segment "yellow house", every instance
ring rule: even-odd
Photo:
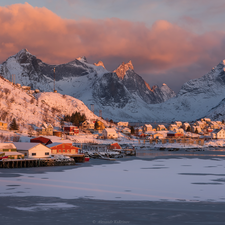
[[[24,154],[17,152],[16,146],[12,143],[0,143],[0,157],[2,157],[7,156],[9,160],[10,159],[15,159],[24,158]]]
[[[50,124],[43,123],[41,127],[42,128],[38,128],[37,131],[39,135],[42,135],[53,136],[53,126]]]
[[[104,130],[105,128],[105,126],[103,122],[99,120],[97,120],[95,125],[95,129],[98,130]]]
[[[159,133],[156,133],[151,136],[155,139],[162,139],[164,137],[163,134]]]
[[[0,130],[7,130],[7,128],[8,124],[6,122],[0,121]]]

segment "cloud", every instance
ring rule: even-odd
[[[63,19],[44,7],[43,8],[33,7],[27,3],[23,4],[16,4],[5,7],[0,7],[0,25],[1,29],[0,36],[0,61],[3,61],[23,48],[27,48],[30,52],[47,63],[55,64],[68,62],[79,56],[85,56],[93,62],[95,61],[102,60],[108,69],[113,70],[122,61],[128,62],[131,59],[138,74],[166,74],[166,71],[183,66],[187,68],[191,65],[198,62],[207,61],[216,55],[216,60],[223,55],[221,49],[223,43],[225,34],[219,31],[216,33],[207,33],[200,35],[191,32],[177,25],[164,20],[156,21],[150,29],[144,23],[132,22],[115,18],[100,20],[85,19],[76,21],[74,20]]]

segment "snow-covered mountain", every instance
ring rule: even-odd
[[[125,120],[135,121],[144,119],[143,116],[147,119],[148,115],[149,104],[154,104],[163,102],[175,96],[175,93],[164,83],[162,87],[154,86],[152,88],[135,72],[131,60],[128,64],[122,63],[113,73],[106,70],[104,65],[101,61],[93,65],[88,63],[85,57],[78,58],[69,63],[58,65],[50,65],[43,62],[31,54],[25,49],[24,49],[15,55],[10,57],[0,65],[0,73],[6,78],[10,80],[12,79],[12,74],[15,74],[16,82],[26,86],[31,86],[32,89],[38,89],[41,91],[53,91],[54,87],[54,77],[55,79],[55,88],[59,93],[72,96],[81,100],[89,107],[93,103],[96,114],[101,109],[103,117],[115,120]],[[145,114],[138,114],[141,106],[144,110]]]
[[[70,96],[60,94],[60,93],[47,92],[45,93],[31,94],[9,81],[4,78],[0,77],[0,120],[10,123],[14,117],[19,124],[21,128],[28,128],[29,125],[35,125],[39,127],[43,122],[48,122],[56,126],[60,126],[60,122],[64,115],[70,115],[76,111],[86,115],[86,119],[91,119],[100,120],[106,124],[106,122],[104,121],[89,110],[83,102]]]
[[[224,103],[225,93],[225,60],[222,61],[207,74],[200,78],[191,80],[184,84],[177,96],[165,83],[162,87],[154,86],[152,88],[135,72],[131,61],[127,63],[122,63],[115,71],[111,72],[106,70],[104,65],[101,61],[93,65],[87,62],[86,57],[81,57],[66,64],[56,65],[50,65],[41,61],[24,49],[15,55],[8,58],[0,67],[0,73],[6,78],[11,80],[12,74],[16,74],[16,83],[29,86],[33,89],[38,89],[42,91],[53,91],[54,87],[54,67],[55,69],[55,89],[60,93],[76,97],[81,100],[90,108],[90,104],[94,104],[95,113],[98,114],[98,110],[102,110],[102,117],[117,121],[122,120],[137,122],[138,121],[163,121],[167,122],[175,120],[188,121],[192,121],[206,116],[215,119],[222,119],[225,114],[225,107]]]
[[[192,121],[204,117],[209,117],[212,119],[224,119],[225,111],[224,101],[225,95],[225,60],[223,60],[208,73],[200,78],[191,80],[185,83],[175,98],[170,99],[166,102],[154,106],[153,112],[158,111],[163,121],[179,120],[184,121]]]

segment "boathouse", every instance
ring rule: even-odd
[[[79,148],[72,145],[72,143],[53,143],[47,146],[51,149],[51,154],[55,155],[56,154],[61,154],[65,155],[70,154],[78,154],[78,150]]]
[[[47,158],[51,157],[51,149],[40,143],[36,143],[20,142],[13,142],[13,143],[16,147],[17,151],[24,154],[25,158]]]

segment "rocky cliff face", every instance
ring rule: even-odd
[[[146,83],[141,76],[138,75],[134,70],[134,68],[131,61],[130,60],[127,64],[123,63],[114,71],[122,82],[123,84],[126,88],[131,94],[139,96],[145,102],[149,104],[154,104],[163,102],[171,98],[176,96],[176,94],[165,84],[160,88],[156,85],[151,88],[150,88],[149,84]]]
[[[11,80],[13,74],[15,74],[16,82],[22,85],[31,86],[32,89],[38,89],[41,91],[53,91],[54,87],[54,78],[55,80],[55,89],[60,93],[70,95],[83,101],[86,105],[95,104],[95,111],[104,109],[106,114],[110,114],[110,118],[112,118],[110,111],[117,108],[121,110],[120,116],[121,115],[137,113],[138,102],[145,108],[147,113],[149,103],[151,104],[161,103],[175,96],[175,93],[165,84],[161,87],[155,86],[151,87],[135,72],[131,61],[127,63],[122,63],[113,73],[106,70],[104,65],[101,61],[93,65],[93,64],[88,63],[86,57],[80,57],[66,64],[54,65],[50,65],[43,62],[35,56],[31,54],[25,49],[23,49],[15,55],[8,58],[0,67],[0,73],[7,79]],[[141,116],[136,114],[129,117],[135,118]]]

